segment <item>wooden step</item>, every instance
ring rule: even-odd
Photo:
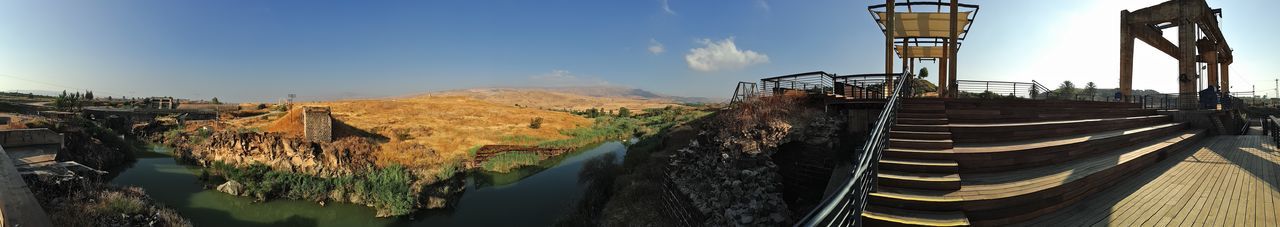
[[[941,150],[950,149],[953,147],[953,143],[951,139],[939,140],[930,140],[908,139],[900,139],[891,137],[888,142],[890,142],[889,147],[897,148],[920,149],[926,149]]]
[[[945,104],[945,100],[943,99],[927,98],[910,98],[906,99],[903,99],[903,103],[914,104]]]
[[[944,125],[949,124],[948,118],[897,118],[897,122],[895,123],[902,124],[925,125]]]
[[[930,108],[908,108],[904,106],[903,108],[899,110],[899,113],[923,114],[946,114],[946,110],[942,108],[938,108],[934,109]]]
[[[944,173],[957,173],[959,170],[959,165],[956,161],[948,160],[909,159],[889,157],[880,158],[879,169],[886,170],[904,172]]]
[[[1160,138],[1184,129],[1185,125],[1181,123],[1168,123],[1152,126],[1050,138],[1012,142],[996,143],[962,144],[958,145],[954,148],[956,161],[962,165],[961,172],[966,173],[994,172],[1036,167],[1065,162],[1098,154]]]
[[[1171,121],[1171,117],[1163,115],[1152,115],[1150,116],[1075,120],[1020,123],[983,124],[950,124],[946,127],[952,134],[952,139],[957,143],[974,143],[1005,142],[1034,139],[1067,136],[1076,134],[1142,127],[1167,123]],[[925,130],[914,130],[898,129],[905,131],[923,131]],[[929,129],[926,127],[920,127],[916,128]]]
[[[1026,100],[1010,99],[1006,100],[994,99],[951,99],[946,101],[947,109],[981,109],[1004,108],[1037,108],[1048,109],[1081,108],[1114,109],[1137,108],[1141,108],[1140,104],[1134,103],[1103,102],[1089,101],[1046,100]]]
[[[970,222],[963,212],[941,212],[919,211],[905,210],[868,204],[865,208],[862,214],[863,222],[866,226],[969,226]]]
[[[932,173],[904,172],[884,170],[877,171],[878,179],[878,184],[887,186],[896,187],[918,189],[943,190],[956,190],[960,189],[961,181],[959,174],[951,173]]]
[[[1095,109],[1097,108],[1071,109],[1020,108],[1008,109],[994,108],[996,109],[947,109],[947,115],[950,123],[975,124],[998,123],[1013,123],[1028,122],[1074,120],[1086,119],[1128,117],[1158,115],[1157,110],[1147,109]]]
[[[951,132],[948,126],[944,125],[924,125],[902,124],[895,124],[891,130],[903,131],[926,132]]]
[[[898,118],[922,118],[929,119],[944,118],[948,118],[948,115],[944,113],[917,113],[899,112],[897,115]]]
[[[946,110],[946,105],[940,103],[938,104],[934,104],[912,103],[902,103],[902,110],[909,110],[932,111],[937,111]]]
[[[965,174],[959,190],[920,189],[884,184],[883,177],[875,192],[869,194],[868,199],[871,204],[909,210],[928,211],[963,211],[974,225],[1006,225],[1031,218],[1063,207],[1080,198],[1110,186],[1126,176],[1153,164],[1168,153],[1181,151],[1206,133],[1202,130],[1184,130],[1158,139],[1087,158],[1037,168],[982,174]]]
[[[951,132],[925,132],[903,131],[896,131],[890,130],[890,138],[911,139],[941,140],[947,140],[951,139]]]
[[[955,154],[952,149],[942,150],[927,150],[917,149],[895,148],[886,148],[882,155],[885,157],[897,158],[912,159],[939,160],[954,160]]]

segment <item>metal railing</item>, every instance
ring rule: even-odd
[[[751,98],[767,96],[782,95],[790,93],[800,93],[814,95],[827,95],[860,99],[886,99],[885,92],[886,75],[881,74],[838,75],[819,71],[810,72],[779,76],[761,79],[759,83],[747,82],[739,82],[736,87],[730,103],[738,103]],[[902,78],[901,73],[890,74],[889,78]]]
[[[802,92],[810,94],[834,94],[834,75],[819,71],[810,72],[780,76],[762,79],[760,84],[763,92],[767,95],[778,94],[783,94],[791,92]]]
[[[833,77],[835,87],[836,95],[858,99],[885,99],[885,89],[886,78],[885,74],[861,74],[857,75],[842,75]],[[889,77],[895,80],[901,77],[901,74],[893,74]]]
[[[867,203],[867,195],[875,185],[876,173],[881,155],[888,144],[889,131],[894,125],[896,121],[896,115],[901,106],[902,99],[914,93],[910,84],[914,84],[914,79],[907,77],[901,77],[896,83],[892,94],[888,99],[859,155],[857,155],[849,178],[842,181],[840,188],[822,201],[817,207],[798,222],[795,226],[861,226],[861,215]]]
[[[739,82],[735,89],[734,95],[731,100],[730,104],[738,103],[757,96],[759,95],[758,91],[758,87],[756,83],[748,82]]]
[[[1200,102],[1198,93],[1166,93],[1164,94],[1151,94],[1141,96],[1139,103],[1146,109],[1171,110],[1203,109]]]
[[[1008,97],[1013,97],[1035,99],[1043,99],[1050,92],[1046,90],[1040,90],[1038,86],[1034,83],[1017,82],[995,81],[969,80],[957,80],[955,85],[954,91],[958,92],[957,97],[964,98],[982,95],[988,96],[993,95]]]

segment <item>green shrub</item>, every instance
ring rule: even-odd
[[[209,166],[210,172],[241,183],[245,186],[245,193],[262,201],[278,198],[319,201],[326,200],[332,191],[340,191],[340,194],[354,193],[375,208],[388,211],[390,215],[406,215],[414,209],[418,196],[412,188],[415,179],[405,168],[395,165],[379,169],[371,168],[370,173],[330,178],[323,178],[305,174],[276,171],[264,164],[256,163],[240,168],[221,162],[214,162]]]
[[[488,171],[505,173],[523,166],[534,165],[541,161],[541,157],[537,154],[533,152],[519,151],[513,151],[500,154],[489,159],[481,164],[481,168]]]

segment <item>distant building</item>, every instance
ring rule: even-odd
[[[145,108],[156,109],[176,109],[178,100],[172,97],[152,97],[144,99]]]

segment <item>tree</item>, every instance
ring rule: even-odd
[[[918,77],[919,78],[928,78],[929,74],[928,70],[927,69],[922,67],[920,70]]]
[[[625,107],[620,107],[618,111],[618,116],[621,117],[629,117],[630,115],[630,110]]]
[[[1061,95],[1065,97],[1070,97],[1074,95],[1076,91],[1076,89],[1075,84],[1068,80],[1062,83],[1057,90],[1057,92]]]
[[[93,92],[91,91],[86,91],[85,96],[84,94],[84,99],[89,100],[93,100],[94,98]]]
[[[56,97],[52,104],[57,108],[63,110],[68,110],[73,108],[77,106],[79,102],[77,98],[78,94],[67,95],[64,89],[63,93]]]
[[[222,104],[218,99],[217,97],[213,97],[211,100],[211,103],[216,104]]]
[[[1096,96],[1097,90],[1095,83],[1091,82],[1087,82],[1085,87],[1084,89],[1084,93],[1088,95],[1092,98],[1092,97]]]

